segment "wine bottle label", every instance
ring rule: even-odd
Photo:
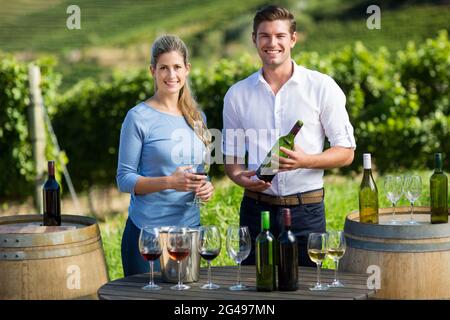
[[[370,153],[366,153],[364,154],[363,155],[363,161],[364,169],[371,169],[371,155]]]

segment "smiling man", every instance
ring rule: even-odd
[[[228,91],[224,99],[223,119],[224,123],[224,137],[223,152],[226,158],[225,167],[226,174],[237,184],[245,189],[240,210],[240,225],[249,226],[253,244],[250,255],[243,264],[255,264],[254,240],[260,231],[260,211],[270,211],[271,230],[276,238],[282,229],[282,220],[281,213],[283,208],[290,208],[292,217],[292,230],[297,238],[299,249],[299,265],[316,266],[307,256],[307,236],[313,232],[325,232],[326,228],[324,203],[323,170],[345,166],[352,163],[356,145],[351,124],[345,106],[346,99],[343,92],[331,77],[296,64],[290,56],[297,39],[295,18],[287,9],[276,6],[267,6],[258,11],[254,17],[252,38],[262,63],[260,70],[232,86]],[[305,123],[295,138],[295,150],[280,149],[289,157],[279,159],[279,171],[271,182],[265,182],[256,178],[255,172],[279,137],[287,134],[298,119]],[[325,137],[330,141],[330,148],[324,151]],[[248,154],[247,167],[243,165],[246,154]],[[244,135],[228,134],[231,132],[244,132]]]

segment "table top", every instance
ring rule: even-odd
[[[237,283],[237,266],[226,266],[224,267],[212,267],[212,282],[221,286],[217,290],[205,290],[199,288],[207,281],[207,268],[200,268],[199,282],[187,283],[192,289],[181,291],[170,290],[173,283],[162,282],[160,273],[155,272],[154,277],[156,284],[160,285],[163,289],[155,291],[148,291],[140,289],[149,282],[149,273],[130,276],[112,281],[102,286],[98,291],[99,298],[106,300],[177,300],[181,299],[186,300],[241,300],[266,300],[331,299],[341,300],[366,299],[374,295],[376,291],[367,288],[367,275],[344,272],[339,272],[339,278],[346,286],[342,288],[333,288],[323,291],[311,291],[307,289],[316,283],[316,268],[304,267],[299,267],[299,287],[297,291],[286,291],[260,292],[256,291],[256,273],[255,266],[242,266],[241,273],[241,281],[249,287],[247,291],[232,291],[227,288]],[[334,277],[334,270],[322,269],[321,274],[321,282],[326,283],[331,283]]]

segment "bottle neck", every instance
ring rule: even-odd
[[[299,121],[297,121],[292,128],[289,133],[290,136],[294,136],[295,137],[298,133],[303,125],[303,123]]]
[[[49,163],[48,161],[48,178],[51,179],[55,179],[55,167],[54,162],[50,161]]]
[[[435,157],[435,172],[438,173],[442,173],[443,171],[442,157],[441,154],[436,154]]]

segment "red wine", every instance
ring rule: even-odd
[[[204,251],[206,252],[201,252],[200,254],[202,258],[208,261],[210,261],[214,259],[219,255],[219,251]]]
[[[60,193],[60,186],[55,178],[55,161],[48,161],[48,178],[45,183],[43,187],[43,226],[61,226],[61,216]]]
[[[197,172],[193,174],[196,174],[194,175],[207,176],[207,173],[205,172]]]
[[[141,253],[141,254],[146,261],[152,261],[157,259],[161,256],[162,252],[160,251],[149,251],[151,252]]]
[[[291,214],[289,209],[283,209],[283,213],[284,229],[278,239],[278,251],[279,255],[278,264],[278,289],[281,291],[294,291],[298,289],[298,247],[296,238],[290,229],[291,225]]]
[[[168,251],[169,255],[172,260],[180,261],[185,259],[185,258],[189,256],[190,250],[188,249],[181,249],[179,250],[170,250]]]

